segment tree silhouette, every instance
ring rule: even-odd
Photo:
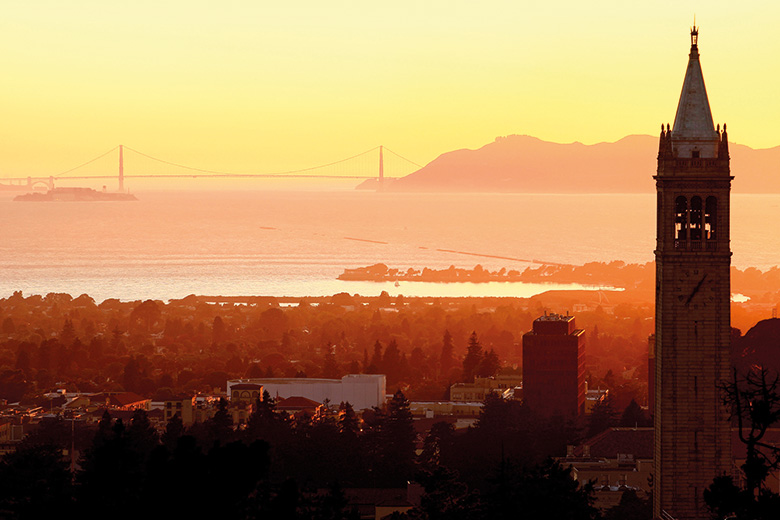
[[[161,437],[162,444],[172,452],[175,448],[178,442],[179,438],[183,436],[185,432],[185,428],[180,413],[177,411],[168,421],[165,431]]]
[[[446,376],[454,365],[454,359],[453,355],[454,351],[454,347],[452,337],[449,330],[445,330],[442,342],[442,346],[440,356],[440,373]]]
[[[467,382],[471,382],[477,374],[477,369],[484,356],[482,347],[479,342],[475,331],[470,335],[466,355],[463,361],[463,381]]]
[[[612,395],[608,394],[595,404],[592,410],[590,417],[586,436],[591,437],[598,434],[607,429],[614,426],[617,422],[617,414],[614,409]]]
[[[493,349],[486,352],[475,369],[475,375],[479,377],[491,377],[498,373],[501,366],[498,356]]]
[[[416,435],[414,430],[412,414],[409,409],[409,402],[401,391],[397,390],[387,405],[387,414],[380,426],[382,445],[382,460],[388,482],[398,484],[406,481],[414,472],[415,441]]]
[[[75,515],[72,499],[71,473],[68,469],[68,462],[63,458],[61,446],[54,444],[39,444],[22,447],[4,456],[0,465],[0,480],[3,484],[0,488],[0,509],[4,518],[34,519],[59,517],[66,518]],[[6,516],[10,511],[12,515]]]
[[[760,367],[749,370],[741,379],[734,367],[732,380],[722,386],[724,404],[730,408],[732,417],[736,422],[740,440],[746,446],[746,459],[741,468],[745,477],[745,488],[738,487],[730,476],[718,476],[704,493],[705,501],[712,512],[724,518],[729,515],[735,515],[739,518],[761,519],[775,517],[780,507],[780,495],[770,490],[766,485],[766,479],[771,472],[780,468],[780,449],[766,442],[765,437],[768,429],[780,421],[780,377],[764,368]]]

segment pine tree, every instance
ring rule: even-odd
[[[220,316],[215,316],[212,325],[212,343],[217,344],[222,343],[225,339],[226,329],[223,321]]]
[[[454,347],[452,337],[448,330],[445,329],[440,357],[440,366],[441,374],[446,376],[454,364],[454,356],[453,358]]]
[[[366,369],[366,373],[373,374],[377,374],[383,372],[382,355],[382,350],[383,346],[379,340],[377,340],[374,345],[374,349],[370,364]]]
[[[415,445],[416,434],[413,425],[413,418],[409,406],[409,402],[399,389],[388,404],[386,416],[381,424],[381,437],[383,444],[382,448],[383,454],[382,458],[388,480],[388,482],[397,484],[404,482],[412,476],[414,469]]]
[[[340,375],[340,370],[337,361],[336,362],[335,347],[333,346],[327,346],[327,352],[324,357],[323,370],[323,377],[327,379],[337,379]]]
[[[482,347],[479,342],[475,330],[470,337],[466,355],[463,361],[463,382],[473,382],[477,369],[484,356]]]
[[[217,409],[214,415],[204,423],[207,428],[208,436],[208,444],[205,448],[211,448],[215,443],[219,443],[223,445],[229,443],[232,439],[234,434],[232,417],[228,409],[228,404],[226,399],[220,398]]]
[[[617,422],[617,415],[614,409],[613,402],[611,395],[607,394],[604,398],[597,402],[594,406],[591,413],[588,429],[586,436],[591,437],[598,434],[607,429],[614,426]]]
[[[492,348],[483,357],[476,369],[476,376],[481,377],[492,377],[499,371],[501,364],[498,356]]]
[[[358,417],[354,411],[353,406],[348,402],[342,402],[339,407],[338,422],[339,433],[344,436],[352,437],[356,437],[360,429]]]
[[[395,385],[399,379],[401,371],[401,355],[396,341],[392,339],[385,350],[381,365],[387,377],[387,383],[390,385]]]
[[[175,448],[179,439],[185,432],[185,428],[179,412],[176,412],[169,420],[166,426],[166,429],[161,438],[162,443],[172,452]]]

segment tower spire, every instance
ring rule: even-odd
[[[678,157],[690,157],[694,155],[704,158],[712,158],[716,156],[719,137],[715,129],[702,72],[698,49],[698,27],[694,24],[691,28],[691,48],[684,81],[673,126],[672,137],[673,146]]]

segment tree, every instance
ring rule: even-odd
[[[728,515],[735,515],[739,518],[747,518],[761,520],[765,518],[774,518],[780,508],[780,496],[766,487],[766,479],[771,472],[780,468],[780,449],[766,442],[765,437],[768,429],[780,421],[780,376],[762,368],[751,369],[744,377],[740,378],[735,367],[732,380],[722,386],[724,404],[730,408],[732,420],[736,420],[740,440],[746,446],[746,459],[741,468],[745,477],[745,488],[738,487],[730,476],[719,476],[704,493],[705,501],[712,512],[724,518]]]
[[[469,382],[473,381],[478,367],[483,358],[483,350],[478,340],[475,330],[470,336],[466,355],[463,361],[463,379],[465,382]]]
[[[336,360],[335,350],[335,346],[328,346],[327,351],[324,358],[323,369],[323,377],[327,379],[337,379],[340,375],[340,371],[339,366]]]
[[[622,427],[627,427],[646,426],[647,422],[647,419],[643,410],[633,398],[625,409],[619,421],[618,425]]]
[[[401,354],[396,341],[392,339],[385,350],[382,360],[381,365],[387,377],[387,383],[390,385],[394,385],[399,381],[402,370],[402,365]]]
[[[131,357],[127,362],[124,368],[123,375],[123,385],[125,390],[133,392],[140,392],[141,390],[143,374],[138,359]]]
[[[151,452],[159,443],[159,437],[157,431],[152,425],[145,410],[136,408],[131,419],[130,425],[127,429],[128,445],[129,449],[133,451],[140,460],[145,462],[148,458]]]
[[[166,429],[161,438],[162,443],[172,452],[175,448],[180,437],[184,436],[185,428],[179,412],[176,412],[169,420],[166,426]]]
[[[649,496],[643,499],[639,497],[634,489],[627,489],[622,494],[619,504],[609,509],[604,516],[604,520],[651,520],[652,516],[652,503]]]
[[[615,425],[617,419],[613,404],[611,395],[609,393],[594,405],[591,414],[586,435],[588,438],[598,434],[607,429]]]
[[[208,432],[208,448],[217,443],[225,444],[231,441],[234,433],[232,416],[228,409],[228,403],[226,399],[220,398],[217,409],[213,417],[204,422]]]
[[[6,334],[13,334],[16,330],[16,328],[13,319],[9,316],[4,319],[0,328],[0,332],[1,331]]]
[[[368,367],[366,367],[365,372],[369,374],[376,374],[381,373],[383,368],[382,359],[382,350],[383,346],[379,340],[377,340],[374,345],[373,355],[372,356],[371,361]]]
[[[474,518],[485,518],[484,506],[480,501],[479,494],[469,490],[468,486],[461,481],[457,472],[442,466],[435,466],[429,471],[423,471],[417,476],[425,492],[421,498],[419,506],[410,511],[409,517],[416,520],[466,520]]]
[[[72,507],[71,484],[72,477],[68,467],[68,463],[63,457],[61,447],[54,444],[22,445],[15,451],[5,456],[0,463],[0,482],[4,482],[0,489],[0,508],[4,518],[14,518],[29,519],[58,517],[66,518],[77,513]]]
[[[82,469],[78,476],[79,485],[77,490],[87,518],[100,516],[107,510],[116,508],[128,517],[140,514],[145,476],[145,462],[133,448],[133,441],[129,436],[121,419],[117,419],[112,426],[110,415],[104,413],[91,447],[85,453],[81,462]]]
[[[396,484],[404,482],[412,476],[414,467],[415,445],[416,434],[413,425],[413,420],[408,401],[400,390],[397,390],[388,404],[388,411],[380,427],[382,444],[382,459],[386,472],[388,482]]]
[[[450,464],[454,454],[454,428],[452,424],[442,421],[434,424],[431,428],[423,443],[423,448],[419,458],[420,464],[426,467],[436,467],[440,465],[448,466]]]
[[[523,518],[536,519],[571,519],[594,520],[600,517],[598,509],[593,506],[594,498],[592,484],[580,486],[578,481],[571,476],[572,467],[565,468],[557,462],[549,460],[527,471],[516,465],[503,461],[499,467],[498,474],[493,480],[494,486],[487,494],[485,502],[488,509],[484,518],[515,518],[520,510]]]
[[[5,399],[9,402],[15,402],[20,401],[27,392],[32,389],[32,383],[26,380],[23,370],[11,370],[7,369],[0,372],[0,399]]]
[[[764,488],[753,494],[749,491],[736,485],[731,475],[722,475],[714,479],[712,484],[704,491],[703,496],[706,503],[714,517],[720,519],[732,518],[754,520],[768,520],[777,518],[777,511],[780,511],[780,496],[768,489]]]
[[[153,300],[146,300],[137,306],[130,314],[130,326],[139,328],[143,332],[149,333],[160,318],[162,313],[157,302]]]
[[[215,316],[215,317],[212,323],[212,343],[217,344],[222,343],[225,339],[226,329],[223,321],[220,316]]]
[[[248,418],[246,427],[243,432],[245,440],[249,442],[262,439],[269,442],[272,446],[277,447],[287,438],[290,432],[290,425],[282,416],[275,411],[276,404],[267,391],[263,391],[262,399],[258,397],[253,405],[252,412]]]
[[[351,437],[356,437],[359,431],[359,421],[352,405],[348,402],[343,402],[339,404],[338,421],[338,430],[341,435]]]
[[[442,375],[447,375],[454,364],[454,359],[453,355],[454,351],[454,347],[452,337],[448,330],[445,330],[443,338],[440,356],[440,371]]]
[[[21,370],[25,375],[30,374],[31,368],[31,362],[30,355],[28,349],[31,345],[27,343],[23,343],[20,347],[17,353],[17,357],[15,367],[17,370]]]
[[[484,354],[475,371],[475,375],[479,377],[492,377],[499,371],[501,364],[498,356],[492,348],[491,350]]]
[[[71,319],[66,319],[59,337],[60,341],[63,345],[70,345],[76,337],[75,328]]]

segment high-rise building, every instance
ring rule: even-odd
[[[731,180],[726,126],[714,126],[699,60],[698,31],[695,25],[691,31],[691,46],[687,68],[673,127],[662,127],[656,176],[657,202],[655,376],[654,447],[654,517],[673,518],[681,520],[710,518],[702,494],[716,476],[731,472],[732,465],[728,411],[723,407],[719,385],[729,377],[730,287],[729,200]]]
[[[558,415],[569,418],[574,418],[584,413],[585,404],[584,351],[583,330],[575,328],[575,317],[567,315],[547,314],[533,321],[533,330],[523,335],[523,400],[526,406],[537,413],[547,416]]]

